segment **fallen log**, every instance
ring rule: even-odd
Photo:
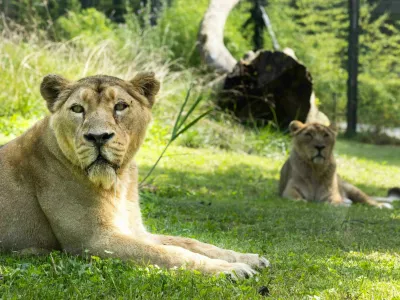
[[[317,109],[312,86],[312,78],[305,66],[298,61],[292,50],[288,48],[283,51],[260,51],[256,53],[250,52],[241,60],[237,62],[223,44],[223,31],[226,20],[230,12],[240,0],[211,0],[209,7],[201,23],[198,38],[199,50],[204,62],[215,69],[227,73],[221,92],[221,96],[217,101],[217,105],[223,110],[233,113],[242,123],[262,126],[272,121],[281,128],[286,129],[288,124],[295,119],[305,122],[318,122],[329,124],[328,118]]]
[[[228,73],[219,99],[217,104],[221,109],[231,111],[241,122],[246,124],[265,125],[270,121],[275,122],[280,128],[286,128],[291,121],[295,119],[305,122],[311,107],[310,99],[312,92],[312,81],[311,76],[304,65],[300,63],[290,56],[280,51],[259,51],[251,60],[243,59],[237,63],[232,72]]]

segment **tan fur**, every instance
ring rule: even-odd
[[[321,202],[327,202],[336,205],[346,205],[348,199],[355,203],[361,203],[379,207],[389,207],[386,205],[378,202],[372,199],[356,187],[342,180],[337,173],[336,168],[336,163],[333,155],[333,151],[336,139],[336,134],[333,128],[316,123],[304,124],[298,121],[294,121],[288,126],[292,135],[293,148],[289,158],[285,163],[281,170],[279,190],[280,196],[296,200],[301,200]]]
[[[267,260],[255,254],[241,254],[186,238],[156,235],[147,232],[142,221],[138,198],[138,176],[137,167],[133,159],[143,141],[147,126],[151,119],[151,108],[160,86],[153,73],[141,73],[131,80],[125,81],[111,76],[94,76],[71,82],[57,75],[49,75],[44,78],[41,87],[41,92],[52,114],[37,123],[24,134],[0,148],[0,249],[8,251],[19,251],[23,253],[37,253],[48,250],[64,250],[73,254],[80,254],[85,250],[102,257],[114,257],[146,264],[150,263],[165,267],[183,266],[209,273],[225,272],[242,278],[255,274],[254,268],[268,266]]]

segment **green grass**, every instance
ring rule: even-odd
[[[271,269],[263,271],[255,278],[234,283],[222,277],[218,278],[182,270],[167,271],[153,267],[140,267],[116,260],[104,260],[85,254],[83,259],[58,253],[42,257],[21,257],[17,255],[0,255],[0,274],[4,275],[0,282],[0,298],[46,299],[59,298],[95,299],[99,298],[182,299],[255,299],[261,297],[257,292],[260,287],[268,285],[273,299],[399,299],[400,295],[400,202],[392,212],[361,206],[343,208],[307,203],[298,203],[282,199],[277,196],[279,169],[285,159],[284,155],[277,153],[273,158],[212,149],[194,149],[172,146],[153,174],[153,192],[144,191],[141,197],[142,209],[147,227],[152,232],[186,236],[242,252],[255,252],[265,255],[272,263]],[[369,194],[384,195],[387,188],[400,183],[400,158],[396,147],[380,147],[339,140],[337,149],[342,177],[362,186]],[[145,175],[162,149],[161,145],[155,146],[150,136],[138,157],[141,174]]]
[[[298,203],[278,198],[277,191],[280,168],[288,154],[288,139],[268,128],[261,130],[244,130],[224,114],[214,113],[179,138],[168,151],[151,177],[152,188],[143,190],[141,197],[142,209],[147,228],[153,232],[186,236],[242,252],[255,252],[265,255],[273,265],[255,278],[234,283],[222,277],[203,276],[197,272],[178,270],[169,271],[151,267],[140,267],[116,260],[104,260],[85,254],[81,258],[59,253],[41,257],[22,257],[15,254],[0,255],[0,299],[124,299],[128,298],[151,299],[257,299],[259,287],[268,286],[273,299],[400,299],[400,203],[391,211],[359,206],[340,208],[308,203]],[[92,32],[69,41],[55,42],[44,40],[34,33],[3,30],[0,37],[0,69],[8,71],[0,73],[0,145],[23,132],[37,119],[41,118],[46,110],[38,88],[42,77],[48,73],[58,73],[72,79],[100,73],[128,78],[140,70],[155,70],[163,85],[159,101],[154,109],[154,122],[138,159],[142,178],[150,169],[170,137],[171,126],[190,83],[195,80],[196,93],[203,93],[207,99],[214,96],[203,87],[209,75],[197,76],[190,70],[183,69],[178,61],[169,61],[168,44],[152,44],[151,32],[139,36],[128,28],[120,27],[113,35],[100,36]],[[398,147],[374,146],[341,140],[337,146],[339,169],[344,178],[364,189],[368,194],[383,196],[388,188],[400,184],[400,159]],[[235,44],[242,45],[241,41],[228,36],[228,42],[233,52]],[[198,112],[206,111],[213,103],[206,100]],[[202,0],[200,6],[204,8],[206,2]],[[227,28],[233,24],[228,20]]]

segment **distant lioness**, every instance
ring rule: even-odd
[[[357,188],[341,179],[337,173],[336,168],[336,163],[333,154],[334,145],[336,140],[336,132],[330,127],[315,123],[305,124],[299,121],[292,121],[288,127],[292,135],[293,148],[289,158],[285,163],[281,170],[279,190],[279,194],[284,197],[296,200],[302,200],[322,202],[327,202],[336,205],[347,205],[352,202],[357,203],[362,203],[378,207],[392,208],[389,203],[380,203],[373,199]]]
[[[143,141],[147,126],[151,119],[151,109],[160,86],[153,73],[140,73],[130,81],[102,75],[84,78],[74,83],[57,75],[49,75],[44,78],[40,88],[41,93],[51,113],[21,136],[0,148],[0,249],[7,251],[38,252],[55,249],[64,250],[73,254],[81,254],[85,249],[101,257],[116,257],[144,264],[150,263],[169,268],[185,266],[191,269],[197,269],[206,273],[226,273],[239,277],[249,277],[255,273],[255,268],[267,267],[268,261],[256,254],[245,254],[223,249],[188,238],[159,235],[147,232],[142,222],[138,197],[138,176],[137,167],[133,159]]]

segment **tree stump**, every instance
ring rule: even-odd
[[[232,72],[228,73],[221,93],[221,97],[217,103],[220,108],[232,112],[242,123],[262,126],[271,121],[278,125],[281,129],[286,129],[289,123],[293,120],[299,120],[305,123],[310,111],[317,111],[312,95],[312,79],[310,74],[304,65],[300,63],[293,57],[282,52],[260,51],[252,57],[240,60],[236,65]]]

